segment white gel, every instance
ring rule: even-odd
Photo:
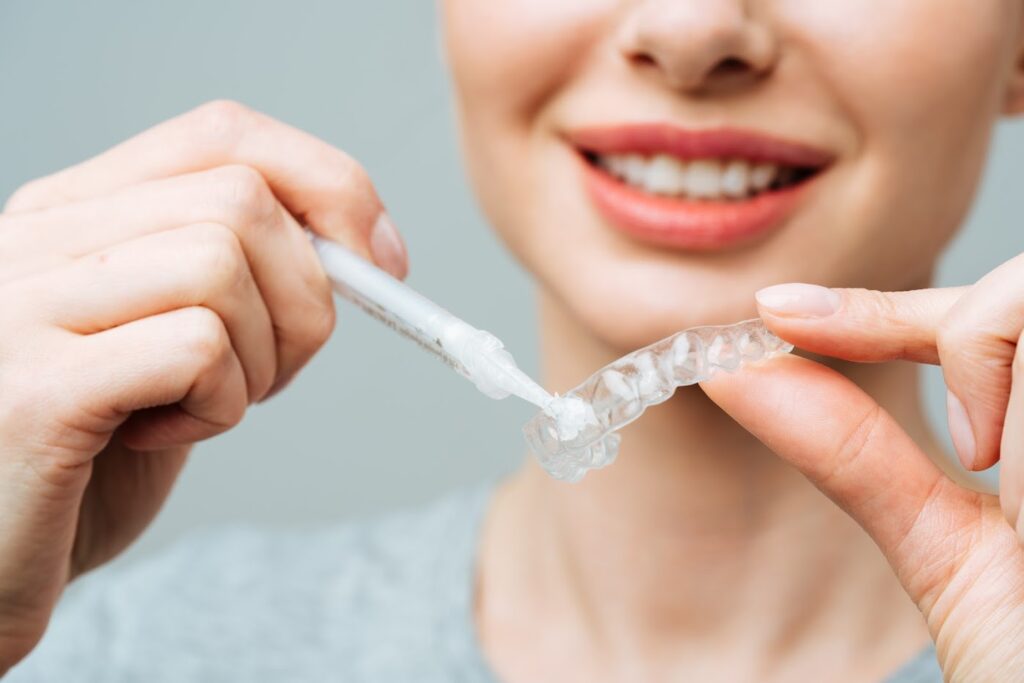
[[[589,426],[597,426],[598,422],[592,407],[580,398],[572,396],[561,397],[555,396],[543,407],[543,412],[552,418],[555,422],[555,428],[559,439],[568,441],[575,438],[585,429]]]
[[[760,319],[719,327],[700,327],[686,330],[629,354],[603,368],[562,397],[554,397],[523,427],[526,440],[542,465],[554,478],[577,482],[589,470],[607,466],[617,455],[620,438],[615,432],[639,417],[647,407],[667,400],[677,387],[694,384],[711,378],[719,370],[731,372],[743,365],[791,351],[793,347],[768,331]]]

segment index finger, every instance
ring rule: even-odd
[[[782,338],[807,351],[851,361],[872,362],[903,360],[933,364],[939,364],[938,339],[940,325],[948,312],[969,287],[954,287],[895,292],[885,292],[862,289],[827,288],[812,284],[792,283],[765,288],[757,293],[758,310],[770,330]]]
[[[406,262],[404,246],[386,216],[380,199],[366,172],[357,162],[343,152],[309,134],[230,101],[215,101],[158,125],[89,160],[25,185],[11,197],[4,209],[9,212],[30,211],[98,196],[141,182],[205,170],[224,165],[240,164],[252,167],[263,175],[277,198],[298,221],[326,237],[341,242],[389,270],[404,273]]]

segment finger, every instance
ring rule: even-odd
[[[277,379],[275,341],[271,319],[235,234],[224,226],[207,222],[142,237],[76,260],[67,267],[26,281],[23,287],[37,290],[32,296],[50,323],[78,334],[92,334],[143,318],[181,308],[203,306],[220,316],[244,370],[250,402],[262,398]]]
[[[862,289],[833,289],[802,283],[790,283],[761,289],[756,296],[760,315],[773,332],[802,349],[815,353],[852,361],[873,362],[901,359],[934,364],[939,362],[937,338],[943,318],[968,288],[963,287],[895,292],[884,292]]]
[[[23,186],[8,200],[6,212],[25,212],[98,196],[141,182],[235,164],[253,167],[267,180],[276,196],[300,223],[331,239],[341,242],[401,278],[408,267],[404,244],[383,210],[383,206],[365,170],[347,154],[310,135],[231,101],[212,102],[148,130],[94,158]]]
[[[1000,443],[1001,467],[999,480],[1000,486],[1000,503],[1004,514],[1008,521],[1016,530],[1018,535],[1024,541],[1024,523],[1022,505],[1024,498],[1024,347],[1024,335],[1018,342],[1012,366],[1012,386],[1005,415],[1005,422]]]
[[[935,545],[955,541],[962,526],[973,523],[977,506],[972,507],[967,497],[973,495],[948,480],[889,415],[851,381],[831,369],[801,358],[787,355],[733,374],[723,373],[701,386],[710,398],[782,458],[792,464],[857,521],[869,533],[899,573],[913,595],[932,587],[943,569]]]
[[[990,467],[1000,460],[1000,448],[1013,377],[1013,363],[1018,341],[1024,328],[1024,258],[1018,256],[993,270],[976,283],[954,306],[943,322],[939,335],[939,349],[943,372],[950,396],[950,428],[960,460],[969,470],[980,470]]]
[[[246,166],[231,166],[133,186],[107,197],[54,208],[42,213],[26,215],[0,237],[0,251],[20,255],[16,262],[4,268],[9,280],[46,269],[72,258],[99,251],[135,237],[195,223],[216,223],[232,228],[242,246],[275,326],[278,374],[282,384],[295,374],[328,339],[336,322],[331,287],[304,230],[282,209],[261,175]]]
[[[128,448],[147,451],[189,444],[221,433],[240,422],[248,405],[245,374],[220,316],[205,307],[188,307],[144,318],[76,340],[76,351],[82,358],[82,373],[75,386],[86,409],[97,415],[108,415],[113,422],[122,422],[120,437]]]
[[[966,469],[979,470],[992,466],[1000,457],[999,448],[1011,382],[1011,367],[1018,337],[1024,327],[1024,256],[1019,256],[994,269],[972,287],[949,290],[925,290],[897,295],[857,290],[822,290],[812,293],[804,286],[807,297],[794,295],[804,302],[785,301],[785,290],[762,292],[760,298],[767,300],[761,309],[770,328],[791,342],[808,350],[852,360],[881,360],[896,358],[941,363],[949,393],[948,408],[950,431],[959,457]],[[809,308],[815,296],[824,315],[802,317],[794,311]],[[822,292],[831,293],[834,305],[826,309]]]

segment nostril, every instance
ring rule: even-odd
[[[724,56],[716,62],[703,66],[689,62],[670,63],[665,61],[654,51],[638,50],[627,55],[628,62],[641,73],[661,73],[674,88],[707,91],[740,87],[758,80],[761,75],[755,65],[742,57]]]
[[[634,64],[641,67],[653,67],[657,66],[657,62],[654,57],[646,53],[638,53],[631,56],[631,58]]]
[[[730,57],[719,62],[710,72],[709,77],[722,76],[728,76],[746,73],[751,71],[751,67],[746,61],[734,57]]]

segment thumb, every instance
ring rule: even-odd
[[[891,563],[911,597],[921,604],[933,590],[941,590],[950,573],[948,564],[960,555],[953,546],[967,528],[977,523],[977,500],[971,507],[970,496],[977,496],[948,480],[886,411],[851,381],[831,369],[799,357],[785,355],[733,374],[721,373],[701,385],[706,394],[740,424],[798,470],[856,520],[868,532]]]

